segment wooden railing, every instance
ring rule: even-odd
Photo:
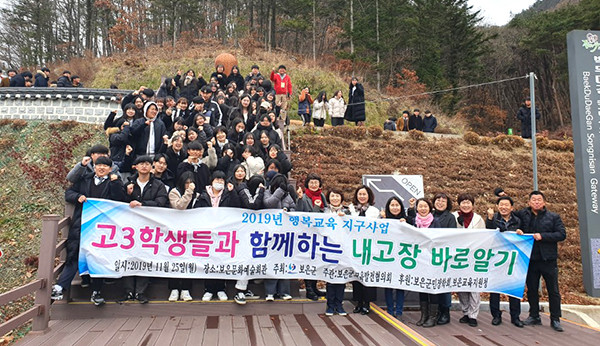
[[[32,331],[45,331],[48,327],[52,284],[56,278],[63,270],[66,257],[66,238],[70,224],[72,218],[68,217],[60,219],[60,215],[46,215],[42,217],[42,234],[40,244],[39,258],[37,274],[37,279],[32,282],[14,289],[0,295],[0,306],[6,305],[27,295],[35,293],[35,301],[33,307],[18,315],[0,324],[0,336],[3,335],[33,319]],[[56,258],[60,258],[56,266]]]

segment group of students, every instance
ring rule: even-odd
[[[346,205],[343,193],[333,188],[324,194],[321,177],[313,172],[308,175],[303,185],[297,188],[289,184],[288,177],[292,164],[283,150],[281,125],[283,105],[267,87],[270,81],[257,77],[257,66],[244,81],[243,91],[237,85],[239,70],[235,67],[223,83],[220,73],[224,68],[218,67],[212,82],[202,86],[193,70],[164,82],[156,100],[153,90],[142,87],[122,99],[123,114],[119,118],[116,111],[109,114],[104,125],[111,146],[95,145],[66,177],[73,184],[65,193],[66,201],[76,205],[67,242],[67,259],[65,268],[52,292],[53,299],[62,299],[63,290],[68,290],[77,271],[82,206],[88,198],[100,198],[126,202],[133,208],[140,206],[169,207],[176,209],[211,207],[235,207],[251,209],[280,209],[292,211],[333,213],[374,218],[383,217],[407,222],[419,228],[497,228],[503,231],[514,231],[539,234],[553,233],[553,251],[546,238],[534,245],[534,254],[541,254],[543,261],[556,261],[556,242],[564,239],[564,227],[561,222],[550,230],[539,229],[541,212],[546,216],[545,206],[535,209],[531,201],[543,195],[537,191],[530,195],[530,207],[517,213],[513,211],[513,201],[508,195],[498,198],[498,212],[489,211],[486,219],[473,212],[475,198],[469,194],[458,195],[459,210],[453,213],[451,199],[443,193],[437,194],[432,201],[423,198],[411,201],[407,211],[399,199],[391,198],[382,212],[374,207],[374,195],[370,188],[361,186],[355,190],[351,204]],[[450,322],[451,293],[420,294],[421,317],[418,324],[427,327]],[[318,290],[316,281],[305,280],[307,298],[316,300],[324,294],[327,298],[326,315],[346,314],[342,305],[345,285],[328,283],[325,293]],[[141,303],[148,302],[145,292],[150,281],[148,277],[124,277],[124,300],[137,300]],[[460,293],[459,297],[464,316],[460,321],[476,327],[479,308],[479,293]],[[353,281],[353,298],[356,302],[355,313],[369,314],[370,302],[375,300],[375,289]],[[290,280],[264,279],[266,300],[271,301],[277,297],[290,300]],[[169,279],[170,300],[192,300],[190,292],[192,280]],[[203,302],[213,299],[228,300],[224,280],[205,280]],[[386,289],[387,311],[399,318],[403,313],[404,291]],[[92,303],[102,305],[105,301],[101,293],[105,279],[91,279],[82,272],[82,285],[92,285]],[[234,302],[245,305],[247,299],[258,299],[249,289],[247,280],[237,280]],[[521,323],[519,301],[511,299],[511,322],[519,327],[532,318],[532,324],[539,324],[535,308],[530,311],[530,318]],[[560,315],[560,299],[556,277],[548,277],[556,280],[551,299],[552,320]],[[491,294],[493,325],[501,324],[499,296]],[[363,90],[354,78],[350,85],[351,94]],[[543,268],[544,263],[534,275],[549,275]],[[536,298],[529,288],[528,293],[530,304]],[[284,76],[279,82],[281,87],[290,80]],[[285,67],[280,66],[279,77],[285,74]],[[327,97],[323,94],[320,100],[324,102]],[[535,249],[539,243],[543,250]]]
[[[82,88],[84,87],[79,76],[70,74],[72,73],[66,69],[57,80],[50,80],[50,68],[44,67],[39,70],[37,70],[34,76],[30,71],[26,70],[20,73],[19,73],[14,69],[10,69],[7,71],[7,75],[0,75],[0,87],[33,87],[37,88],[44,87],[69,87]],[[0,69],[0,74],[3,72]]]
[[[403,111],[400,118],[391,117],[386,120],[384,124],[384,129],[394,131],[406,131],[415,130],[432,133],[434,132],[438,124],[437,119],[430,110],[426,110],[423,117],[421,117],[419,109],[415,108],[411,114],[409,110]]]

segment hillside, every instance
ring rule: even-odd
[[[138,52],[116,54],[110,57],[96,58],[92,57],[76,58],[68,62],[52,66],[53,71],[69,70],[79,74],[87,87],[96,88],[108,88],[113,84],[122,89],[137,89],[142,85],[157,90],[164,78],[175,76],[178,70],[186,71],[192,69],[208,81],[211,73],[215,71],[215,58],[222,53],[232,53],[237,59],[243,77],[249,73],[253,64],[259,65],[261,73],[268,79],[272,68],[284,64],[292,80],[293,91],[290,114],[296,119],[300,119],[297,115],[298,96],[302,87],[308,86],[314,99],[322,89],[331,98],[336,90],[341,90],[347,103],[348,97],[348,86],[352,73],[344,63],[332,57],[323,57],[316,62],[311,59],[280,50],[269,52],[251,47],[241,47],[229,46],[208,40],[203,42],[202,48],[190,48],[178,50],[177,61],[173,61],[173,48],[154,46]],[[396,98],[384,92],[378,93],[375,86],[365,83],[367,125],[383,125],[384,121],[391,116],[400,117],[402,110],[418,108],[424,110],[429,108],[441,119],[439,131],[458,133],[464,126],[464,121],[448,117],[441,113],[440,108],[434,105],[423,96],[413,99],[401,97]],[[397,97],[399,92],[406,95],[425,91],[421,89],[412,89],[415,85],[412,80],[408,80],[406,85],[393,90]],[[362,73],[357,73],[358,78],[362,81],[366,78]]]

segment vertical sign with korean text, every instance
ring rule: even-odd
[[[600,222],[598,197],[598,183],[600,179],[600,168],[598,158],[600,152],[600,31],[587,31],[577,30],[569,33],[567,37],[571,111],[573,131],[575,164],[577,185],[579,224],[581,244],[581,251],[584,273],[584,284],[587,294],[600,298]]]

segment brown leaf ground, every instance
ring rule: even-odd
[[[493,190],[497,187],[503,187],[506,192],[515,198],[515,208],[526,207],[527,195],[533,188],[533,176],[531,148],[528,144],[519,148],[507,148],[494,145],[484,146],[469,145],[459,138],[441,139],[429,138],[423,142],[404,137],[353,140],[347,135],[340,137],[332,135],[306,134],[294,137],[292,144],[294,169],[291,176],[302,182],[309,172],[316,172],[322,176],[325,189],[335,187],[343,191],[346,199],[350,199],[356,187],[361,184],[362,174],[391,174],[395,172],[401,174],[422,175],[426,197],[431,198],[435,193],[444,192],[455,198],[460,192],[470,192],[476,196],[476,213],[485,214],[487,208],[496,205]],[[549,210],[560,213],[567,229],[567,239],[559,244],[559,282],[564,304],[600,304],[600,300],[586,296],[583,285],[573,151],[554,151],[546,148],[538,150],[539,189],[545,193]]]

